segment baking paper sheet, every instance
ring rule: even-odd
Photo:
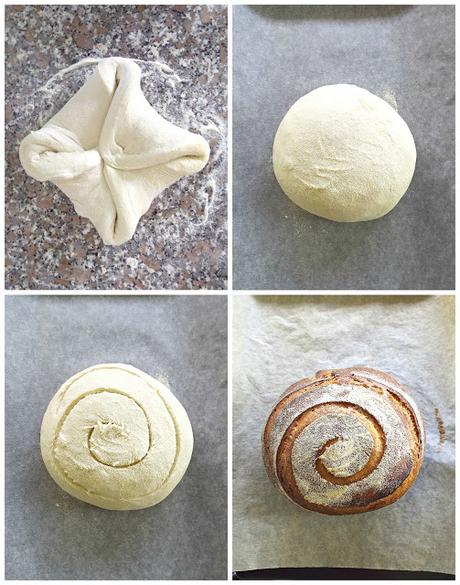
[[[455,60],[455,6],[289,6],[234,6],[233,11],[233,176],[234,289],[352,290],[361,289],[451,290],[455,287],[454,246]],[[417,164],[411,186],[395,209],[385,217],[371,222],[337,223],[314,216],[298,207],[285,196],[272,173],[272,146],[277,128],[289,108],[302,96],[321,85],[346,83],[358,85],[395,104],[413,134],[417,150]]]
[[[225,579],[227,574],[227,391],[226,298],[220,297],[33,297],[6,298],[6,579]],[[194,449],[190,465],[180,484],[165,500],[156,506],[139,511],[117,512],[100,509],[73,498],[60,489],[49,476],[41,459],[39,441],[41,420],[49,401],[62,383],[75,373],[91,365],[104,362],[124,362],[135,366],[167,383],[188,412],[194,435]]]
[[[454,301],[453,296],[431,297],[367,297],[363,296],[303,297],[238,297],[234,299],[233,365],[233,497],[233,569],[238,571],[279,567],[345,567],[431,571],[454,573]],[[392,373],[409,388],[421,411],[426,426],[427,448],[420,474],[411,489],[395,504],[372,512],[350,516],[329,516],[301,509],[291,503],[272,485],[265,472],[261,454],[261,434],[272,407],[284,390],[292,383],[321,369],[349,367],[354,365],[367,365]]]

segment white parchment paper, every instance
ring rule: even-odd
[[[247,297],[239,296],[234,298],[233,373],[233,453],[234,460],[233,505],[233,569],[238,571],[279,567],[347,567],[404,570],[421,570],[454,573],[454,298],[450,296],[431,296],[381,297],[351,296]],[[292,383],[321,369],[349,367],[354,365],[367,365],[392,373],[409,388],[421,411],[426,426],[427,448],[419,477],[406,495],[393,505],[368,513],[349,516],[328,516],[301,509],[291,503],[272,485],[265,472],[261,455],[261,434],[268,414],[281,393]]]

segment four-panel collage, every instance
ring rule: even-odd
[[[455,130],[456,2],[445,4],[281,4],[226,2],[82,3],[72,0],[66,3],[3,3],[4,57],[4,398],[4,581],[232,581],[455,580],[456,286]]]

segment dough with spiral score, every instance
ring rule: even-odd
[[[71,199],[77,213],[92,222],[106,245],[121,245],[133,236],[140,217],[147,212],[154,198],[167,187],[179,179],[200,171],[207,163],[209,156],[209,145],[203,137],[178,127],[161,117],[145,98],[141,88],[141,70],[132,60],[118,57],[104,59],[99,62],[96,71],[58,113],[39,130],[31,133],[22,141],[19,152],[21,164],[28,174],[39,181],[51,181]]]
[[[315,215],[339,222],[352,222],[373,220],[383,216],[393,209],[407,190],[414,174],[416,159],[416,148],[411,132],[402,117],[385,101],[366,90],[353,85],[339,84],[320,87],[301,98],[292,106],[283,119],[276,134],[273,147],[273,164],[275,176],[286,195],[297,205]]]
[[[193,433],[186,411],[169,389],[157,380],[132,366],[121,364],[100,364],[73,375],[58,391],[50,402],[42,421],[40,443],[43,460],[48,471],[57,484],[72,496],[99,507],[114,510],[140,509],[155,505],[168,496],[181,480],[189,464],[193,448]]]

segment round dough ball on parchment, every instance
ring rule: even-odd
[[[60,487],[74,497],[99,507],[114,510],[140,509],[155,505],[168,496],[181,480],[189,464],[193,447],[192,429],[186,411],[168,388],[158,381],[132,366],[121,364],[100,364],[73,375],[58,391],[52,399],[43,418],[40,439],[42,457],[49,473]]]
[[[273,147],[273,163],[275,176],[286,195],[297,205],[315,215],[339,222],[367,221],[381,217],[393,209],[407,190],[412,179],[416,161],[416,148],[411,132],[401,116],[384,100],[354,85],[340,84],[320,87],[301,98],[290,108],[281,123],[276,134]]]

